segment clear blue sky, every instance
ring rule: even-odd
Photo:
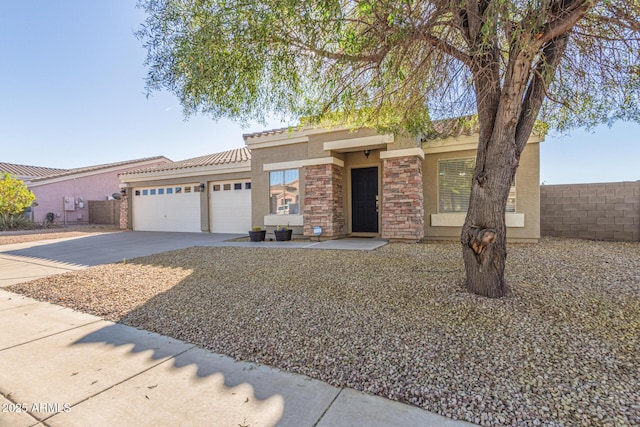
[[[0,9],[0,161],[5,162],[50,167],[71,168],[159,155],[178,160],[244,146],[242,134],[287,125],[276,121],[244,128],[225,120],[215,122],[206,117],[190,117],[186,122],[177,99],[167,92],[155,93],[149,98],[145,97],[144,80],[146,72],[143,64],[146,52],[133,34],[144,18],[143,12],[135,7],[135,0],[1,0]],[[562,139],[549,135],[541,147],[541,180],[548,184],[640,180],[640,125],[619,122],[613,128],[601,127],[593,133],[577,130]]]

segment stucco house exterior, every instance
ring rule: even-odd
[[[119,162],[66,170],[57,170],[50,174],[32,178],[26,182],[29,189],[35,194],[37,205],[32,208],[32,219],[36,222],[43,222],[48,212],[55,214],[55,222],[61,224],[80,224],[88,222],[88,200],[106,200],[116,193],[120,192],[118,174],[133,169],[154,166],[170,162],[170,160],[162,156],[153,157]]]
[[[378,133],[371,129],[322,128],[278,129],[244,135],[245,144],[251,149],[252,225],[266,225],[269,230],[280,224],[294,228],[294,235],[313,236],[317,226],[322,228],[322,237],[331,238],[346,236],[377,236],[392,240],[416,241],[422,239],[458,239],[465,217],[478,139],[477,130],[462,127],[419,140]],[[539,149],[540,136],[532,135],[522,156],[505,215],[509,241],[535,242],[540,238]]]
[[[276,129],[244,135],[246,147],[140,170],[120,174],[121,186],[126,194],[120,215],[122,228],[137,230],[232,233],[246,233],[253,226],[265,226],[270,237],[277,226],[289,226],[297,236],[314,236],[319,226],[322,231],[321,238],[336,238],[346,236],[373,236],[393,240],[416,241],[423,239],[458,239],[465,218],[478,138],[474,128],[460,127],[419,140],[377,133],[372,129],[320,128]],[[539,143],[542,138],[533,135],[522,155],[505,214],[509,241],[536,242],[540,236]]]

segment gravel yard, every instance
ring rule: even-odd
[[[543,239],[539,245],[510,245],[506,276],[512,292],[501,300],[491,300],[469,294],[463,288],[464,272],[458,243],[391,244],[371,252],[291,249],[191,248],[88,269],[10,287],[9,290],[181,339],[235,358],[269,365],[419,406],[440,414],[485,425],[621,426],[640,425],[640,244],[554,239]]]

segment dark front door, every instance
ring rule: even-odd
[[[378,232],[378,216],[376,199],[378,195],[378,167],[351,169],[352,195],[352,232]]]

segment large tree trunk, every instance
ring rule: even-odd
[[[479,144],[472,185],[468,212],[461,234],[461,238],[468,290],[476,294],[492,298],[498,298],[504,296],[507,290],[504,274],[507,252],[506,247],[507,231],[505,221],[505,208],[511,186],[519,161],[519,154],[516,150],[515,141],[515,126],[504,125],[504,121],[499,115],[496,119],[496,130],[486,144]]]

